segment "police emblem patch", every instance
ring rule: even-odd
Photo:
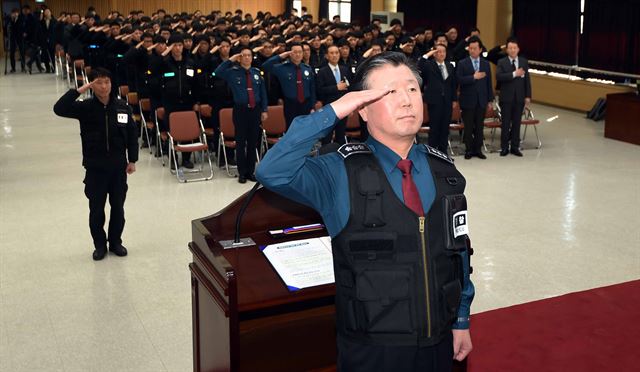
[[[425,144],[426,145],[424,145],[430,155],[437,157],[450,163],[453,164],[453,160],[446,154],[435,148],[429,146]]]
[[[362,143],[348,143],[343,145],[338,149],[338,153],[340,153],[342,157],[346,159],[350,155],[359,153],[366,154],[373,153],[370,149],[366,144]]]
[[[454,238],[464,235],[468,235],[469,231],[468,226],[467,211],[465,210],[455,213],[453,216],[453,230]]]
[[[304,71],[305,76],[309,76],[309,71],[307,70]]]
[[[254,74],[254,78],[255,80],[259,80],[259,76],[256,74]]]

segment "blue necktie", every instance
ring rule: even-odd
[[[336,67],[334,69],[334,75],[336,82],[336,83],[340,83],[340,76],[339,69],[340,68]]]
[[[474,59],[473,61],[474,69],[476,72],[479,71],[479,63],[478,59]]]

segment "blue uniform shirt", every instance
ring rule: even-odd
[[[289,100],[297,100],[297,66],[289,61],[281,62],[279,55],[274,55],[262,64],[263,71],[271,73],[276,76],[281,86],[283,94]],[[304,93],[305,100],[310,100],[312,107],[316,102],[316,98],[315,75],[312,68],[308,65],[304,63],[300,63]]]
[[[336,237],[346,225],[350,214],[350,205],[348,180],[343,158],[337,153],[331,153],[316,157],[308,156],[310,150],[316,142],[332,131],[337,119],[332,107],[328,104],[318,111],[309,115],[297,117],[293,122],[290,129],[272,149],[268,151],[256,170],[256,176],[260,182],[270,189],[298,202],[311,207],[320,213],[331,237]],[[435,197],[435,186],[427,159],[426,148],[421,145],[413,145],[407,157],[413,162],[412,175],[418,189],[425,212],[429,210]],[[397,197],[402,201],[402,175],[396,164],[401,158],[387,147],[371,137],[366,142],[378,160],[390,183]],[[458,320],[454,325],[453,329],[467,329],[469,325],[470,306],[475,292],[473,284],[470,280],[467,252],[461,253],[464,266],[464,283],[461,302],[458,314]]]
[[[237,105],[247,106],[249,102],[249,97],[247,87],[247,70],[239,65],[235,65],[230,60],[226,60],[216,68],[215,75],[225,80],[232,91],[234,102]],[[261,71],[255,67],[251,67],[248,72],[252,81],[252,87],[254,94],[256,107],[258,107],[265,113],[268,109],[268,101],[265,83],[261,75]]]

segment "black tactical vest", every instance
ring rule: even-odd
[[[336,289],[337,332],[340,336],[359,343],[382,345],[386,344],[427,346],[439,343],[456,319],[461,297],[463,270],[460,253],[467,249],[466,200],[464,196],[465,180],[447,156],[428,146],[428,159],[436,189],[435,201],[424,217],[419,217],[396,196],[376,158],[364,144],[356,144],[362,149],[355,151],[343,151],[345,144],[339,151],[344,158],[349,182],[350,202],[350,217],[344,229],[332,240]]]

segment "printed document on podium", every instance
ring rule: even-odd
[[[320,285],[329,284],[334,282],[334,277],[331,244],[330,237],[326,236],[325,237],[291,241],[260,247],[263,252],[290,291],[295,291],[301,289]]]

